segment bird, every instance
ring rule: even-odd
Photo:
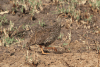
[[[40,48],[42,52],[42,54],[48,54],[50,53],[46,53],[44,52],[42,47],[44,46],[46,50],[47,49],[51,49],[57,52],[57,49],[54,47],[48,47],[49,45],[55,41],[58,37],[60,33],[61,27],[61,26],[60,22],[56,22],[54,25],[46,27],[40,29],[35,31],[35,32],[32,36],[29,41],[26,45],[27,48],[30,49],[30,45],[35,45],[35,44],[39,45]]]

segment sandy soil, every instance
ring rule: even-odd
[[[1,18],[2,17],[6,16],[7,22],[7,23],[2,22],[2,24],[0,30],[0,67],[100,67],[100,54],[99,50],[100,46],[99,40],[100,42],[100,15],[99,11],[91,11],[92,7],[89,7],[89,6],[86,2],[82,5],[81,6],[77,5],[76,8],[77,9],[78,9],[83,13],[79,15],[81,17],[78,21],[75,19],[68,13],[60,13],[56,14],[52,12],[54,11],[57,12],[57,3],[52,0],[46,0],[48,1],[43,0],[44,6],[42,7],[43,9],[38,10],[38,13],[34,13],[34,17],[29,14],[29,10],[26,11],[22,13],[20,10],[21,6],[22,5],[18,5],[16,10],[13,12],[12,6],[13,8],[17,7],[12,2],[12,0],[0,0],[0,10],[1,12],[5,12],[6,10],[11,11],[8,13],[0,14]],[[24,48],[24,46],[29,40],[31,36],[35,31],[37,29],[42,25],[38,23],[40,22],[38,21],[45,22],[46,25],[50,25],[50,22],[54,21],[58,20],[56,19],[59,19],[61,23],[61,27],[62,26],[60,34],[57,40],[50,45],[57,48],[57,52],[56,52],[52,50],[48,50],[44,49],[45,53],[46,52],[51,54],[46,55],[42,55],[41,51],[38,45],[34,45],[30,46],[32,50],[28,50]],[[17,42],[10,43],[10,44],[3,42],[8,35],[11,39],[13,36],[16,40],[17,38]],[[85,22],[83,19],[87,17],[87,15],[85,12],[86,9],[88,14],[88,12],[93,15],[92,20],[90,21]],[[10,30],[11,26],[14,30]],[[67,6],[66,8],[67,4],[64,7],[66,10]],[[12,25],[10,25],[10,22],[12,22]],[[6,29],[6,32],[3,31]],[[14,32],[17,31],[18,33]],[[7,31],[7,35],[6,33]],[[4,36],[6,37],[3,37]]]

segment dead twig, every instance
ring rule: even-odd
[[[1,16],[2,15],[6,13],[9,13],[9,11],[3,11],[5,12],[0,12]]]

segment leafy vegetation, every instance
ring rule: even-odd
[[[6,15],[2,16],[4,17],[0,16],[0,25],[1,27],[3,23],[8,23],[8,20],[6,19]]]
[[[5,37],[5,42],[3,42],[7,45],[9,45],[13,43],[13,42],[17,42],[17,41],[13,36],[12,38],[8,37],[6,39]]]

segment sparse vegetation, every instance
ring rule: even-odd
[[[0,16],[0,26],[1,26],[6,23],[8,23],[8,20],[6,19],[6,15],[2,16],[4,17]]]
[[[39,21],[39,25],[43,27],[44,27],[45,23],[43,20],[41,21]]]
[[[5,42],[3,42],[7,45],[9,45],[13,43],[13,42],[17,42],[17,40],[13,37],[11,38],[7,37],[6,39],[5,37]]]
[[[5,66],[14,67],[12,66],[19,67],[24,66],[24,62],[28,62],[28,59],[31,60],[31,66],[30,64],[26,64],[30,66],[27,67],[33,67],[32,65],[36,66],[38,67],[42,65],[45,67],[59,67],[57,66],[64,67],[68,66],[74,67],[72,66],[78,67],[82,66],[85,67],[90,66],[88,67],[93,67],[97,66],[98,67],[100,66],[99,63],[98,54],[100,54],[100,48],[99,44],[100,38],[100,24],[99,20],[100,16],[100,0],[8,0],[9,2],[6,0],[0,0],[1,5],[0,6],[0,46],[3,46],[1,47],[0,48],[0,66],[5,67]],[[50,23],[52,20],[55,24],[56,23],[56,19],[59,19],[61,22],[61,31],[59,36],[57,40],[52,44],[47,47],[51,47],[51,45],[55,45],[57,48],[57,52],[49,51],[50,50],[45,51],[45,50],[43,51],[49,53],[52,55],[41,55],[40,48],[38,51],[38,46],[34,45],[36,46],[31,46],[34,50],[34,47],[35,47],[37,51],[33,51],[33,50],[28,52],[24,48],[26,45],[26,41],[29,41],[32,36],[37,29],[38,31],[38,25],[40,30],[41,26],[45,28],[45,24],[47,24],[48,27]],[[6,12],[5,14],[5,11],[8,11],[8,13]],[[36,58],[33,60],[34,56]],[[38,37],[37,35],[34,37]],[[9,48],[6,46],[10,46]],[[96,59],[98,60],[93,60]],[[83,63],[78,63],[81,62]],[[94,64],[89,64],[92,63]],[[87,63],[88,61],[88,65]]]
[[[63,46],[68,45],[68,43],[63,43],[62,47]]]
[[[63,34],[61,32],[58,38],[59,39],[63,39],[61,38],[65,35]]]

